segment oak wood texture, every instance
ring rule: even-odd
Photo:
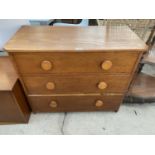
[[[102,81],[98,83],[98,88],[102,90],[106,89],[108,86],[108,84],[106,82]]]
[[[18,79],[18,76],[9,57],[0,57],[0,99],[0,123],[27,123],[29,119],[30,114],[30,110],[28,104],[28,103],[21,85]]]
[[[144,99],[150,99],[155,98],[155,77],[148,75],[144,73],[139,73],[134,80],[132,85],[130,89],[129,90],[128,95],[131,96]]]
[[[16,102],[13,97],[13,94],[12,93],[8,91],[3,91],[5,92],[0,92],[0,123],[4,123],[7,122],[5,123],[13,122],[13,123],[17,122],[15,123],[20,122],[24,122],[22,121],[26,122],[24,115],[23,115],[21,110],[20,112],[20,108],[19,108],[17,103]]]
[[[58,106],[57,102],[52,100],[49,105],[51,108],[56,108]]]
[[[52,63],[49,61],[45,60],[41,62],[41,68],[46,71],[49,70],[53,69],[52,68]]]
[[[102,100],[97,100],[95,103],[95,106],[97,107],[101,107],[105,104],[104,103]]]
[[[127,89],[129,82],[130,76],[126,75],[118,76],[120,75],[111,75],[97,74],[93,74],[87,75],[89,74],[85,75],[65,75],[57,76],[59,75],[39,76],[26,76],[22,77],[23,80],[26,88],[28,92],[28,94],[50,94],[73,93],[82,93],[80,92],[87,93],[110,93],[108,92],[117,93],[121,93],[127,91]],[[51,90],[47,89],[47,85],[49,82],[54,83],[55,88]],[[103,82],[104,80],[108,88],[105,88],[105,84],[103,84]],[[101,87],[104,88],[104,89],[99,88]]]
[[[103,70],[109,70],[112,66],[112,62],[108,60],[107,60],[103,62],[101,66]]]
[[[25,90],[33,111],[36,112],[46,112],[69,111],[84,111],[107,110],[117,111],[118,110],[123,98],[127,91],[140,59],[142,55],[147,49],[146,44],[133,32],[127,26],[115,27],[108,26],[104,27],[53,27],[43,26],[41,27],[23,26],[16,34],[6,45],[5,48],[13,58]]]
[[[48,90],[54,90],[55,88],[55,83],[53,82],[47,82],[46,87]]]
[[[68,52],[70,51],[79,52],[84,50],[85,51],[96,51],[100,50],[103,51],[116,50],[121,51],[119,50],[142,51],[146,51],[147,47],[145,43],[132,31],[126,26],[103,26],[75,27],[61,27],[41,26],[23,26],[9,42],[5,45],[4,49],[10,52],[21,52],[25,51],[29,52],[33,52],[46,51],[44,52],[59,51],[57,52],[64,51]]]
[[[0,57],[0,91],[8,91],[13,89],[14,85],[18,78],[17,72],[16,72],[15,68],[14,68],[12,63],[10,59],[6,56],[7,57],[3,56],[5,57]]]
[[[98,72],[103,73],[131,73],[139,55],[139,52],[122,52],[114,52],[116,51],[110,52],[88,52],[83,51],[79,52],[72,52],[68,53],[62,52],[56,52],[48,53],[44,52],[38,53],[24,53],[26,52],[20,53],[16,53],[14,54],[14,58],[15,60],[20,73],[23,74],[39,74],[60,73],[94,73]],[[53,65],[54,66],[50,70],[46,70],[42,69],[41,65],[43,61],[50,61]],[[108,70],[103,70],[102,67],[102,63],[107,60],[109,60],[113,63],[112,67]]]
[[[61,111],[59,112],[75,111],[96,111],[111,110],[113,111],[118,110],[119,107],[122,101],[123,97],[122,95],[106,95],[102,96],[98,95],[99,96],[32,96],[30,97],[29,95],[29,100],[31,104],[31,106],[34,112],[56,112]],[[98,100],[101,100],[103,103],[102,107],[101,105],[99,106]],[[52,106],[51,104],[52,101]]]

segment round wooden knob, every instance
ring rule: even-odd
[[[51,101],[49,105],[51,108],[56,108],[58,106],[56,101]]]
[[[55,84],[53,82],[49,82],[46,84],[46,88],[49,90],[51,90],[55,89]]]
[[[102,107],[104,103],[103,102],[102,100],[97,100],[95,104],[96,107]]]
[[[112,66],[112,62],[108,60],[107,60],[103,62],[101,66],[103,70],[109,70]]]
[[[41,64],[41,68],[46,71],[50,70],[51,68],[52,70],[52,63],[50,61],[44,60],[46,61],[42,61]]]
[[[98,84],[98,88],[103,90],[103,89],[107,88],[107,84],[105,82],[101,82]]]

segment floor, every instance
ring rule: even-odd
[[[29,124],[9,125],[0,125],[0,135],[7,134],[35,134],[40,135],[38,134],[45,135],[43,134],[50,135],[58,135],[62,134],[73,135],[105,135],[118,134],[116,135],[123,134],[155,134],[155,103],[147,104],[147,103],[142,105],[136,104],[126,104],[122,105],[120,109],[117,113],[113,112],[99,112],[67,113],[68,114],[60,113],[56,113],[36,114],[32,114],[30,119]]]

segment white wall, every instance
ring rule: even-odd
[[[16,32],[22,25],[27,25],[31,24],[29,22],[29,20],[23,19],[0,19],[0,51],[2,51],[5,44]]]

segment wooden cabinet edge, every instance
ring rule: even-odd
[[[142,52],[139,52],[139,56],[137,57],[137,61],[135,62],[133,70],[131,74],[131,76],[129,80],[128,89],[129,90],[132,85],[134,81],[135,77],[136,76],[139,63],[142,58],[144,52],[140,51]],[[125,92],[125,95],[129,94],[128,93],[128,92],[129,91]]]
[[[28,123],[30,117],[31,111],[30,104],[29,106],[28,100],[22,87],[20,82],[19,81],[18,79],[15,84],[11,93],[12,96],[14,100],[14,102],[18,108],[19,111],[24,123]],[[16,92],[19,88],[20,89],[18,93]],[[21,94],[18,94],[19,93]]]

